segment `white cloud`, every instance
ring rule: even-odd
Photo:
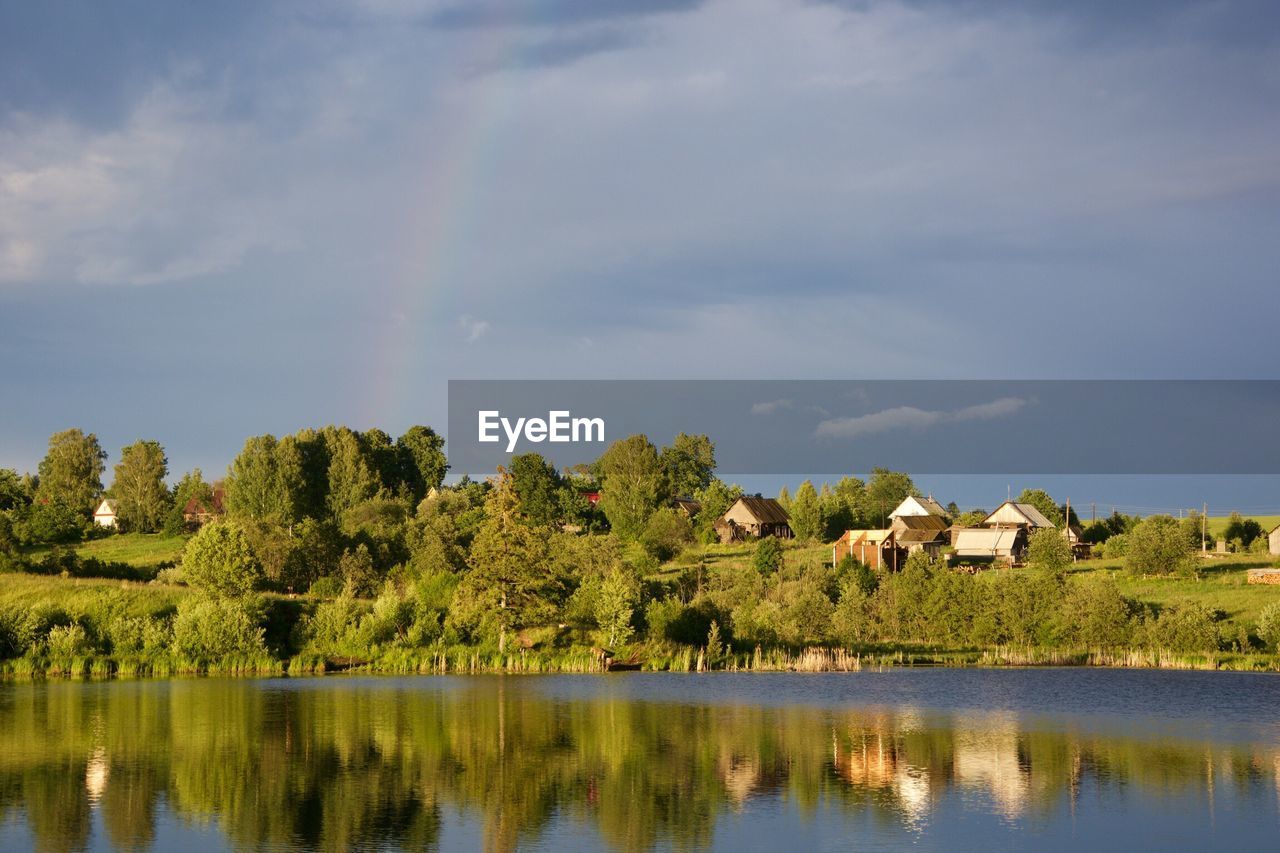
[[[758,415],[769,415],[785,409],[789,409],[793,406],[793,401],[789,399],[779,399],[774,401],[754,403],[751,407],[751,414]]]
[[[1027,403],[1023,398],[1007,397],[950,411],[928,410],[910,406],[900,406],[860,416],[825,419],[819,423],[815,431],[816,436],[822,438],[853,439],[863,436],[906,429],[913,430],[923,430],[944,423],[989,420],[1010,416],[1021,410]]]
[[[464,315],[459,318],[458,324],[464,334],[464,339],[466,343],[472,343],[478,340],[490,330],[490,323],[484,320],[471,317],[470,315]]]

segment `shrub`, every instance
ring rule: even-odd
[[[1043,529],[1032,534],[1028,544],[1028,557],[1030,564],[1053,571],[1059,571],[1068,567],[1072,562],[1072,552],[1069,542],[1059,529]]]
[[[763,576],[767,577],[779,571],[783,564],[783,549],[780,540],[775,537],[764,537],[757,543],[752,558],[753,566]]]
[[[1116,648],[1128,644],[1132,638],[1136,605],[1122,596],[1115,582],[1109,576],[1094,580],[1073,584],[1063,604],[1062,611],[1068,639],[1079,645],[1098,648]]]
[[[1272,602],[1264,607],[1259,616],[1257,627],[1257,634],[1260,639],[1275,650],[1280,651],[1280,602]]]
[[[173,648],[176,653],[191,660],[213,661],[233,655],[266,654],[264,631],[261,625],[263,615],[261,602],[253,599],[237,599],[190,596],[179,604],[173,624]]]
[[[347,595],[343,595],[319,605],[312,617],[303,624],[303,642],[320,650],[331,652],[349,650],[359,642],[357,636],[360,620],[369,610],[368,606]]]
[[[52,659],[58,661],[66,661],[79,657],[83,657],[94,653],[93,645],[85,628],[76,622],[72,624],[56,626],[50,630],[46,640],[46,648],[48,656]]]
[[[1221,640],[1217,623],[1217,614],[1198,602],[1186,602],[1167,607],[1160,613],[1159,618],[1147,624],[1148,643],[1153,646],[1177,652],[1196,652],[1215,651],[1219,648]]]
[[[654,512],[648,520],[639,538],[640,543],[653,558],[661,562],[669,561],[686,546],[694,541],[692,525],[686,516],[672,508],[661,508]]]
[[[1112,559],[1125,557],[1128,553],[1130,538],[1129,533],[1118,533],[1110,536],[1098,549],[1099,556],[1105,558]]]
[[[347,549],[342,555],[339,561],[339,573],[343,582],[343,594],[352,597],[366,597],[373,594],[378,583],[378,576],[372,556],[367,546],[362,542],[355,550]]]
[[[614,569],[601,581],[595,605],[595,614],[596,622],[604,633],[606,645],[612,646],[627,642],[633,633],[632,618],[636,606],[639,600],[639,584],[637,579],[620,569]]]
[[[1192,564],[1191,545],[1176,519],[1166,515],[1159,515],[1146,518],[1136,526],[1130,534],[1126,556],[1126,568],[1136,574],[1171,574],[1189,569]]]
[[[205,524],[195,536],[186,544],[182,560],[182,568],[188,583],[215,595],[235,597],[249,595],[262,580],[262,569],[243,530],[233,523],[216,521]]]
[[[66,543],[82,540],[86,531],[87,519],[83,513],[78,512],[59,501],[50,501],[33,504],[27,518],[26,533],[31,542]]]
[[[864,597],[869,596],[875,592],[879,585],[879,578],[871,567],[850,555],[845,555],[837,565],[835,573],[838,579],[840,594],[843,598],[845,584],[852,583]]]

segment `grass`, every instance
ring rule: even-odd
[[[1226,516],[1209,516],[1207,520],[1207,527],[1209,535],[1215,538],[1223,533],[1230,522],[1230,515]],[[1280,524],[1280,515],[1242,515],[1246,520],[1251,518],[1259,523],[1265,535]]]
[[[40,604],[54,605],[73,615],[85,615],[100,619],[106,615],[131,617],[148,616],[171,609],[187,594],[185,588],[127,581],[85,578],[68,578],[17,573],[0,574],[0,608],[14,608],[27,609]]]
[[[102,561],[122,563],[141,568],[154,568],[178,561],[189,537],[184,535],[178,536],[168,536],[162,534],[122,533],[89,541],[73,546],[77,554],[83,557],[92,557]],[[38,559],[51,551],[53,546],[42,545],[29,547],[25,552],[27,556]]]

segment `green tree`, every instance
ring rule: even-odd
[[[789,490],[787,486],[783,484],[780,488],[776,499],[781,507],[790,513],[793,501]]]
[[[660,463],[663,471],[665,491],[667,496],[691,496],[711,483],[715,466],[714,444],[705,434],[689,435],[682,432],[676,436],[671,445],[661,450]]]
[[[213,488],[203,480],[202,471],[197,467],[183,476],[173,488],[165,521],[164,530],[168,535],[177,535],[185,531],[186,525],[184,514],[188,503],[194,498],[207,507],[211,507],[213,496]]]
[[[1070,544],[1059,529],[1041,529],[1032,534],[1028,543],[1028,559],[1031,564],[1052,571],[1062,571],[1071,565],[1073,558]]]
[[[226,500],[228,514],[235,518],[251,519],[285,525],[291,524],[298,519],[298,506],[304,487],[301,453],[295,441],[283,442],[268,434],[248,438],[243,448],[231,465],[226,483]]]
[[[359,436],[352,429],[340,428],[333,433],[329,442],[329,456],[327,506],[330,513],[334,518],[340,518],[344,512],[373,497],[378,493],[381,482],[375,467],[371,465]]]
[[[1228,524],[1225,529],[1222,538],[1237,545],[1240,550],[1247,549],[1255,539],[1263,535],[1263,530],[1261,526],[1256,520],[1243,518],[1239,512],[1232,512]],[[1198,530],[1195,541],[1198,545]]]
[[[444,439],[428,426],[414,425],[396,440],[396,447],[399,452],[401,468],[401,481],[407,484],[414,500],[421,501],[430,490],[440,488],[448,468],[444,447]]]
[[[1063,526],[1063,514],[1058,505],[1048,493],[1041,489],[1028,489],[1022,490],[1017,499],[1017,503],[1027,503],[1033,506],[1059,529]]]
[[[1128,545],[1126,555],[1126,566],[1132,572],[1138,574],[1170,574],[1190,569],[1193,564],[1191,545],[1181,529],[1177,520],[1167,515],[1156,515],[1144,519],[1128,535]]]
[[[780,541],[775,537],[765,537],[757,542],[752,559],[753,567],[764,577],[769,577],[777,573],[783,565],[783,549]]]
[[[242,528],[233,522],[214,521],[208,523],[186,544],[182,559],[182,569],[188,583],[217,596],[228,597],[243,597],[252,592],[262,580],[263,570]]]
[[[115,465],[112,495],[117,502],[117,518],[124,528],[131,531],[151,533],[161,530],[169,506],[170,495],[164,481],[168,473],[167,460],[162,446],[156,441],[140,440],[122,449],[120,461]]]
[[[667,507],[658,509],[650,516],[640,537],[639,542],[649,554],[661,563],[671,559],[694,540],[692,524],[684,514],[672,508]]]
[[[22,508],[30,504],[33,497],[30,479],[20,476],[15,469],[0,468],[0,512],[9,511]]]
[[[713,479],[706,487],[694,493],[694,497],[700,505],[696,526],[696,536],[705,543],[714,540],[714,525],[742,494],[741,486],[729,485],[718,479]]]
[[[60,503],[87,517],[91,514],[102,491],[102,475],[105,469],[106,454],[101,448],[96,435],[73,428],[52,435],[49,440],[48,452],[38,467],[39,481],[36,496],[37,500],[46,503]]]
[[[552,570],[548,558],[551,531],[531,525],[520,513],[520,502],[509,473],[500,469],[497,483],[485,504],[485,519],[470,548],[468,572],[455,592],[455,604],[476,623],[490,622],[497,633],[499,651],[505,651],[507,634],[550,617],[564,594],[564,583]]]
[[[633,633],[632,618],[640,597],[639,583],[636,578],[621,567],[615,567],[602,580],[596,601],[595,612],[596,620],[604,634],[605,643],[609,646],[616,646],[628,642]]]
[[[792,530],[797,538],[803,540],[815,540],[824,532],[824,522],[818,496],[811,481],[805,480],[797,490],[790,511],[790,521]]]
[[[888,515],[907,497],[920,494],[910,476],[903,472],[897,472],[881,467],[875,467],[865,489],[863,510],[861,516],[866,523],[880,527],[887,526]]]
[[[635,539],[639,537],[650,517],[660,504],[664,482],[663,471],[656,448],[645,435],[634,435],[614,442],[599,459],[598,468],[602,483],[599,504],[615,533],[624,539]]]
[[[1280,600],[1266,605],[1260,613],[1257,625],[1257,636],[1273,650],[1280,650]]]
[[[562,493],[565,488],[564,481],[553,467],[538,453],[528,453],[512,456],[509,469],[514,489],[519,497],[522,515],[535,525],[557,525],[562,522],[565,505]]]

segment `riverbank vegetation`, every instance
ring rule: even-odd
[[[896,572],[879,573],[849,558],[831,565],[831,531],[871,522],[915,488],[907,474],[878,469],[867,483],[848,477],[834,487],[803,485],[787,502],[799,537],[719,544],[710,526],[741,492],[714,477],[714,447],[706,437],[681,435],[663,449],[637,435],[614,443],[595,465],[559,473],[535,453],[518,456],[491,481],[444,484],[443,441],[424,426],[398,438],[331,427],[249,439],[225,478],[226,515],[199,526],[173,523],[181,496],[210,494],[197,471],[163,494],[155,485],[167,473],[158,443],[141,441],[115,470],[133,484],[140,508],[121,523],[132,532],[101,534],[85,520],[102,489],[80,481],[101,477],[104,463],[93,437],[74,430],[55,436],[37,479],[0,474],[0,673],[27,674],[317,673],[354,668],[380,672],[597,671],[604,668],[842,670],[895,665],[1070,664],[1280,669],[1280,589],[1245,584],[1246,571],[1271,561],[1256,551],[1256,531],[1234,518],[1224,527],[1252,537],[1223,558],[1199,557],[1200,520],[1112,516],[1086,528],[1106,558],[1075,563],[1059,530],[1032,535],[1027,566],[970,572],[917,552]],[[79,538],[41,540],[41,514],[74,502]],[[1034,489],[1023,496],[1063,524],[1068,512]],[[701,507],[692,517],[671,502],[689,494]]]

